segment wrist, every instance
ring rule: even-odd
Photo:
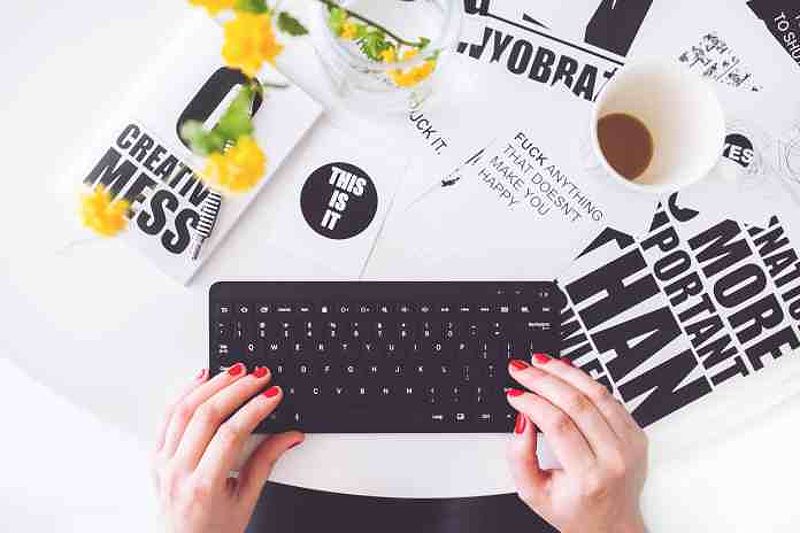
[[[630,519],[614,527],[615,533],[645,533],[647,532],[643,517],[640,512],[636,512]]]
[[[588,526],[585,523],[576,525],[578,527],[566,527],[561,529],[562,533],[647,533],[642,514],[637,512],[629,517],[625,517],[610,524],[596,524],[593,526]]]

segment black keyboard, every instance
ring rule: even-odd
[[[259,432],[272,433],[292,428],[313,433],[463,433],[507,432],[512,428],[515,414],[507,405],[503,390],[511,385],[506,368],[510,358],[529,359],[533,352],[559,353],[559,291],[549,282],[221,282],[210,289],[210,371],[214,375],[241,361],[250,369],[261,365],[271,369],[273,382],[284,390],[283,404],[259,427]]]

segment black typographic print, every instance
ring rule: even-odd
[[[562,310],[562,342],[560,355],[571,360],[617,394],[641,426],[648,426],[687,406],[721,387],[762,371],[800,346],[800,255],[781,219],[773,215],[765,225],[756,226],[730,219],[702,218],[699,211],[683,204],[675,193],[666,204],[660,203],[647,233],[637,238],[607,227],[575,262],[574,271],[558,281],[570,301]],[[582,270],[582,262],[593,266]]]
[[[374,219],[378,205],[378,195],[373,181],[361,168],[348,163],[338,162],[324,165],[314,171],[306,181],[301,193],[301,210],[306,221],[315,232],[327,238],[339,240],[351,238],[363,232]]]
[[[617,54],[623,56],[627,55],[641,27],[652,4],[652,0],[602,0],[586,28],[585,37],[585,42]]]
[[[761,19],[778,42],[795,62],[800,66],[800,4],[795,0],[749,0],[748,5],[753,12]]]
[[[173,153],[168,144],[163,144],[141,124],[128,123],[83,178],[83,184],[88,187],[104,187],[114,199],[121,198],[131,204],[127,216],[143,234],[159,240],[164,250],[175,255],[182,255],[188,248],[200,217],[200,207],[209,195],[209,190],[178,155]]]
[[[723,156],[747,169],[753,161],[755,156],[754,148],[752,142],[745,136],[741,134],[735,133],[727,136],[725,140],[725,144],[723,152]]]
[[[584,31],[584,42],[621,56],[627,55],[642,26],[654,0],[601,0]],[[479,15],[501,20],[517,25],[516,21],[510,21],[492,12],[491,0],[464,0],[464,12],[469,15]],[[522,21],[537,28],[549,29],[548,25],[536,17],[536,2],[529,1],[530,5],[519,15]],[[577,43],[560,40],[553,36],[552,38],[566,45],[592,55],[599,55],[593,51],[587,50]],[[458,53],[464,53],[467,46],[465,43],[459,43]],[[576,13],[575,20],[585,20],[581,13]],[[566,5],[561,9],[574,9],[572,5]],[[529,27],[530,31],[538,32]]]
[[[490,4],[490,0],[464,0],[464,7],[465,13],[470,14],[474,14],[487,15],[489,12]]]

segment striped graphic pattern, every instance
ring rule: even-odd
[[[210,191],[208,195],[201,206],[200,219],[197,225],[192,254],[192,259],[195,260],[199,257],[200,251],[205,240],[210,237],[216,223],[222,203],[222,197],[218,192]]]

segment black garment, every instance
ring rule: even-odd
[[[554,529],[527,508],[514,494],[472,498],[436,500],[377,498],[336,494],[297,488],[269,482],[262,494],[246,533],[495,533],[554,533]]]
[[[637,35],[652,4],[653,0],[616,0],[616,6],[612,0],[603,0],[587,26],[585,34],[585,42],[615,53],[622,56],[626,56],[630,49]]]

